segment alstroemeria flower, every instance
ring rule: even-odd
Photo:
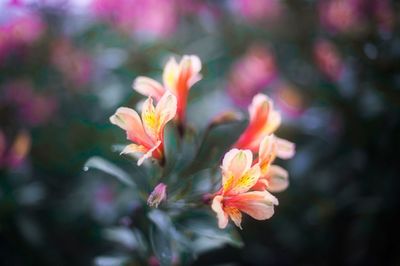
[[[253,156],[250,150],[231,149],[224,157],[222,165],[222,188],[216,194],[213,199],[211,207],[217,215],[219,227],[222,229],[226,227],[230,218],[236,225],[241,228],[242,212],[243,212],[258,220],[262,220],[269,219],[274,213],[274,205],[278,205],[278,200],[266,190],[260,191],[249,191],[257,182],[261,173],[260,166],[256,164],[252,166],[253,162]]]
[[[199,73],[201,69],[201,61],[197,56],[191,55],[185,55],[178,64],[174,58],[169,59],[163,71],[163,85],[152,79],[141,76],[135,79],[133,85],[134,90],[144,95],[153,97],[158,101],[167,90],[177,97],[177,120],[182,123],[185,118],[185,113],[189,91],[194,84],[201,79],[201,75]]]
[[[276,159],[277,145],[277,138],[273,135],[266,135],[263,139],[260,145],[258,153],[258,162],[257,162],[260,167],[261,173],[260,177],[257,182],[252,188],[252,190],[267,190],[271,192],[280,192],[284,190],[288,187],[289,183],[288,178],[288,172],[281,167],[276,165],[272,165],[272,162]]]
[[[249,149],[256,154],[258,150],[262,140],[265,136],[274,133],[280,125],[281,121],[281,116],[278,111],[274,110],[272,101],[264,94],[257,94],[249,107],[249,111],[250,119],[249,124],[238,140],[234,145],[236,148],[245,149]],[[283,159],[288,159],[294,156],[295,146],[292,142],[276,137],[275,144],[276,142],[276,156]]]
[[[109,117],[111,122],[126,131],[128,139],[134,143],[129,145],[124,148],[121,154],[138,153],[143,153],[142,157],[138,161],[138,165],[141,165],[145,159],[152,157],[162,162],[164,158],[164,129],[167,123],[175,117],[177,108],[176,97],[166,92],[161,98],[155,108],[151,96],[144,102],[142,110],[141,119],[136,111],[132,109],[124,107],[120,107],[113,116]]]

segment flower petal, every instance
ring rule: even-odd
[[[217,214],[218,224],[219,228],[223,229],[226,228],[226,227],[228,223],[228,214],[224,212],[222,204],[223,197],[219,195],[214,197],[211,207],[213,211]]]
[[[245,193],[236,196],[234,205],[241,211],[249,215],[255,219],[259,220],[263,220],[268,219],[274,214],[274,205],[278,205],[278,200],[271,194],[267,191],[254,191]]]
[[[164,87],[158,82],[152,79],[146,77],[140,76],[135,79],[132,86],[134,90],[135,90],[141,94],[147,96],[154,97],[158,102],[166,91]]]
[[[260,144],[259,149],[258,156],[258,162],[260,165],[262,175],[266,174],[268,170],[270,165],[275,158],[276,157],[275,152],[275,147],[276,147],[274,135],[268,135],[263,138],[263,139]]]
[[[268,173],[268,178],[269,180],[267,189],[271,192],[279,192],[283,191],[289,186],[288,173],[286,170],[281,167],[276,165],[272,165]]]
[[[138,161],[137,164],[139,167],[144,161],[145,160],[151,157],[153,157],[153,152],[160,146],[161,142],[162,141],[158,141],[154,147],[153,147],[144,154],[143,155]]]
[[[177,95],[176,86],[177,81],[179,73],[179,66],[175,59],[176,58],[171,57],[164,68],[163,75],[163,81],[165,86],[175,95]]]
[[[110,117],[110,122],[115,125],[119,126],[121,128],[126,131],[128,139],[135,143],[149,147],[153,146],[153,142],[145,132],[141,121],[139,116],[135,110],[128,108],[124,107],[120,107],[113,116]]]
[[[242,215],[238,208],[228,206],[224,208],[224,210],[229,216],[235,224],[235,225],[241,229],[242,229],[241,224],[242,219]]]
[[[159,122],[156,115],[155,109],[153,105],[153,100],[150,96],[143,104],[142,108],[142,112],[141,116],[142,116],[143,125],[144,129],[147,134],[152,140],[155,143],[158,139],[158,122]]]
[[[165,125],[171,120],[175,117],[177,109],[177,101],[176,97],[168,92],[166,92],[162,97],[158,103],[155,110],[156,116],[158,120],[158,126],[157,130],[160,137],[160,132],[163,132]]]
[[[229,191],[230,194],[239,194],[247,192],[248,190],[256,184],[260,176],[260,168],[258,164],[256,164],[239,178],[235,180],[237,181],[232,185],[232,187]]]
[[[253,158],[252,154],[250,150],[243,150],[233,149],[225,154],[222,165],[222,171],[223,169],[222,177],[223,191],[225,193],[231,190],[235,185],[240,178],[250,169],[252,162],[252,158]]]
[[[131,144],[129,145],[128,145],[122,150],[120,154],[123,155],[123,154],[138,153],[146,153],[149,149],[144,146],[135,144]]]
[[[295,144],[287,140],[280,138],[276,138],[276,152],[278,157],[282,159],[289,159],[293,157],[295,153]]]

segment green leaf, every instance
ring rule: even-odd
[[[157,258],[162,266],[168,266],[172,265],[172,244],[168,232],[162,231],[158,226],[154,224],[150,226],[150,231],[149,233],[150,241],[154,254]]]
[[[133,187],[137,186],[136,185],[130,178],[128,174],[123,170],[117,166],[110,162],[100,157],[96,156],[91,158],[85,163],[84,167],[84,171],[87,171],[92,168],[95,169],[99,170],[117,178],[118,180],[126,185]]]

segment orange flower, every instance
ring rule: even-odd
[[[128,139],[134,143],[126,146],[120,154],[137,153],[143,153],[142,157],[138,161],[138,165],[142,164],[144,160],[150,157],[163,161],[164,157],[164,129],[166,124],[175,117],[177,108],[176,97],[166,92],[160,99],[156,107],[154,107],[152,98],[150,97],[144,102],[141,117],[141,119],[136,111],[132,109],[124,107],[120,107],[113,116],[110,117],[111,123],[116,125],[126,131]]]
[[[153,97],[158,101],[164,93],[168,91],[175,95],[177,99],[177,119],[182,123],[184,120],[188,94],[190,89],[195,83],[201,79],[201,75],[199,73],[201,69],[201,61],[197,56],[191,55],[185,55],[178,64],[174,58],[170,58],[165,67],[163,73],[163,80],[164,86],[153,79],[141,76],[135,79],[133,85],[134,90],[144,95]]]
[[[255,153],[257,152],[261,142],[264,137],[275,132],[280,125],[281,121],[281,117],[280,113],[274,110],[272,101],[264,94],[257,94],[253,99],[249,109],[250,120],[249,124],[234,146],[241,149],[249,149]],[[291,142],[276,137],[276,156],[283,159],[288,159],[294,156],[295,150],[295,145]]]
[[[266,190],[260,191],[249,191],[257,182],[260,176],[261,172],[259,164],[252,165],[253,161],[253,156],[250,150],[231,149],[224,157],[222,165],[222,188],[215,195],[212,202],[212,209],[217,215],[219,227],[222,229],[226,227],[230,218],[239,228],[241,228],[242,212],[243,212],[258,220],[264,220],[270,218],[274,212],[274,205],[278,205],[278,200]]]
[[[278,145],[279,141],[274,135],[266,135],[263,139],[260,145],[258,153],[258,162],[257,162],[260,167],[261,173],[260,177],[257,182],[252,188],[252,190],[267,190],[271,192],[280,192],[286,189],[289,185],[288,178],[288,172],[281,167],[276,165],[272,165],[272,163],[275,159]]]

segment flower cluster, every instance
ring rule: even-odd
[[[257,93],[249,107],[249,122],[247,127],[233,145],[232,149],[225,154],[222,161],[222,187],[211,196],[212,201],[211,208],[217,215],[219,227],[226,228],[229,218],[239,227],[241,228],[242,212],[247,214],[258,220],[264,220],[270,218],[274,212],[274,205],[278,205],[278,200],[269,192],[277,192],[285,190],[288,185],[288,174],[286,170],[276,165],[272,164],[276,158],[289,159],[294,155],[294,144],[286,140],[279,138],[274,135],[281,122],[281,117],[278,111],[274,109],[273,102],[265,95]],[[141,118],[135,110],[125,107],[121,107],[110,118],[111,122],[126,131],[127,137],[132,143],[124,148],[121,154],[136,153],[141,154],[137,165],[142,164],[145,159],[152,158],[159,162],[162,167],[165,162],[165,139],[164,132],[166,124],[173,119],[181,129],[185,127],[185,114],[188,95],[191,87],[200,80],[201,61],[196,55],[185,55],[179,63],[173,57],[168,61],[163,71],[163,84],[147,77],[137,77],[133,83],[133,89],[142,94],[148,96],[142,107]],[[149,196],[147,201],[148,205],[157,207],[162,202],[166,200],[167,194],[167,185],[160,182]],[[153,99],[157,102],[156,106],[153,105]]]

